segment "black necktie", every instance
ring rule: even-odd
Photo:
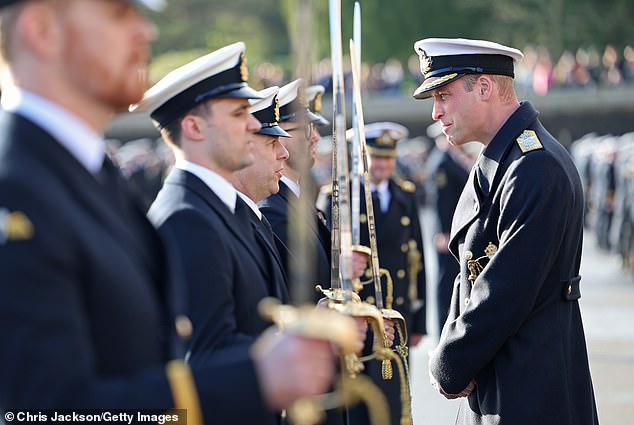
[[[380,198],[377,190],[373,190],[371,193],[372,198],[373,208],[375,215],[375,216],[379,216],[383,214]]]
[[[123,180],[118,169],[107,156],[104,159],[101,169],[97,172],[96,177],[97,179],[104,189],[104,191],[111,202],[113,202],[116,207],[120,209],[126,207],[126,199],[125,188],[122,184]]]

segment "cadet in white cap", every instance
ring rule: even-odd
[[[482,143],[484,148],[472,170],[453,217],[449,248],[460,264],[460,273],[456,279],[448,318],[444,325],[438,346],[430,355],[430,374],[434,387],[448,398],[467,397],[460,408],[458,424],[511,424],[594,425],[598,420],[579,305],[579,270],[582,248],[583,220],[583,192],[578,172],[568,152],[538,121],[538,113],[529,102],[518,102],[513,86],[514,63],[523,57],[518,50],[487,41],[433,38],[417,41],[414,47],[420,58],[424,80],[413,96],[434,99],[432,118],[441,122],[443,132],[454,146],[473,141]]]
[[[321,115],[322,103],[322,98],[325,91],[325,87],[321,85],[313,85],[305,88],[305,93],[308,110],[312,113],[313,118],[312,122],[318,126],[326,126],[330,124],[330,123],[326,118]]]
[[[251,148],[255,160],[251,165],[235,172],[231,180],[239,195],[249,207],[249,218],[260,247],[263,248],[262,257],[267,261],[271,275],[269,280],[277,298],[284,302],[288,301],[287,276],[278,249],[279,240],[275,236],[268,221],[258,208],[257,203],[270,195],[278,192],[280,179],[289,153],[280,141],[280,137],[292,137],[278,125],[279,115],[279,101],[277,96],[279,87],[275,86],[261,91],[262,99],[252,101],[250,111],[261,124],[261,128],[255,136]]]
[[[300,178],[300,158],[308,158],[308,165],[312,167],[314,161],[316,144],[320,138],[319,134],[316,130],[316,123],[321,123],[323,118],[309,110],[301,79],[297,79],[281,88],[279,92],[280,106],[280,126],[294,137],[281,140],[290,154],[283,171],[279,191],[259,203],[260,208],[271,224],[273,230],[287,249],[280,251],[287,267],[289,259],[288,242],[289,207],[292,197],[299,198],[301,193]],[[315,215],[307,218],[306,224],[311,230],[314,237],[317,259],[316,274],[312,282],[330,288],[330,231],[326,223],[323,213],[315,209]],[[360,276],[367,265],[367,258],[363,255],[355,253],[353,261],[356,275]],[[319,298],[315,291],[315,302]],[[320,91],[313,89],[315,94]]]
[[[142,100],[130,109],[149,112],[166,142],[174,151],[176,162],[148,213],[149,218],[167,240],[174,242],[182,263],[189,300],[188,310],[193,326],[193,333],[188,346],[189,363],[196,366],[205,364],[211,352],[245,342],[251,342],[270,325],[258,313],[258,303],[265,297],[285,298],[259,247],[249,219],[249,208],[238,195],[231,182],[234,173],[254,163],[253,143],[258,143],[258,131],[283,133],[273,122],[265,121],[264,126],[251,114],[249,99],[261,99],[263,95],[248,86],[244,43],[238,41],[195,60],[171,72],[146,92]],[[332,360],[332,354],[325,351],[327,346],[314,341],[317,361]],[[328,384],[316,377],[311,389]],[[273,414],[258,419],[265,422],[276,421]],[[300,369],[309,364],[302,361],[297,365]],[[326,372],[334,366],[326,365]],[[269,401],[269,406],[280,405]],[[288,375],[279,378],[284,382]]]

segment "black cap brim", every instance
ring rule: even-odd
[[[278,125],[272,125],[274,126],[266,127],[263,126],[257,133],[260,134],[272,136],[276,136],[280,137],[291,138],[292,136]]]
[[[327,119],[320,114],[316,113],[315,113],[311,111],[309,116],[314,118],[310,120],[310,121],[318,126],[328,126],[330,123]]]
[[[446,85],[452,82],[465,75],[466,74],[460,73],[453,73],[438,77],[432,77],[425,79],[421,85],[416,89],[413,95],[414,99],[426,99],[431,97],[431,91]]]

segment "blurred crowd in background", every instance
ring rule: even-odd
[[[628,44],[622,51],[609,44],[602,49],[581,47],[574,51],[565,50],[558,58],[554,56],[544,47],[528,46],[523,49],[525,57],[516,68],[516,87],[519,93],[533,93],[542,97],[557,88],[585,88],[619,86],[625,84],[634,84],[634,47]],[[368,92],[399,95],[420,84],[420,63],[418,57],[413,55],[406,65],[395,59],[380,63],[363,64],[362,74],[364,81],[363,86]],[[274,85],[283,85],[286,78],[282,67],[268,63],[264,63],[254,67],[253,74],[254,86],[268,87]],[[326,87],[326,93],[330,93],[330,59],[324,59],[318,64],[316,82]],[[350,79],[350,71],[346,73]]]
[[[620,136],[589,134],[574,142],[570,148],[582,178],[585,188],[585,199],[586,203],[585,220],[586,229],[595,235],[599,248],[620,257],[622,268],[634,277],[634,131]]]

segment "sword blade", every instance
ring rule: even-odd
[[[355,101],[355,107],[354,112],[357,118],[359,133],[359,139],[363,162],[363,177],[367,218],[369,239],[371,252],[371,261],[373,280],[375,292],[376,305],[378,309],[383,309],[383,298],[380,277],[380,270],[378,256],[378,250],[373,205],[371,196],[369,172],[368,171],[368,155],[366,147],[365,130],[361,97],[360,80],[360,72],[356,62],[352,59],[353,93]],[[354,41],[350,40],[351,59],[356,56],[356,50]]]

